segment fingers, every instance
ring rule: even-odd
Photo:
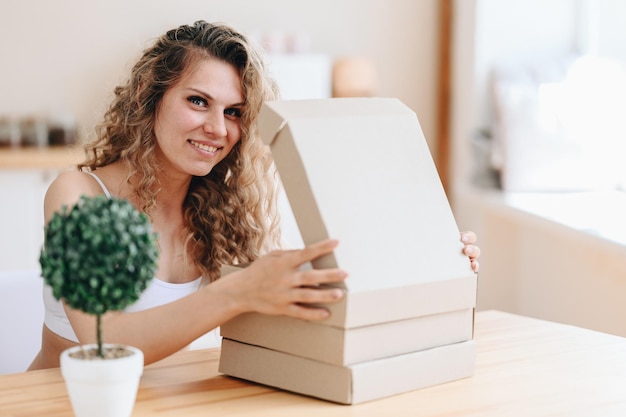
[[[479,268],[479,263],[477,259],[481,254],[480,248],[473,244],[477,242],[477,237],[475,233],[471,231],[466,231],[461,233],[461,240],[464,244],[463,253],[470,258],[471,267],[474,272],[478,272]]]
[[[330,312],[325,308],[319,305],[326,304],[335,303],[341,300],[344,296],[344,291],[338,288],[305,288],[300,288],[292,289],[287,296],[287,300],[283,303],[279,303],[266,313],[272,314],[285,315],[306,320],[320,320],[330,318]]]
[[[471,267],[473,271],[473,272],[477,273],[479,270],[479,262],[475,259],[471,259],[470,261]]]
[[[347,273],[339,269],[308,269],[304,270],[295,271],[292,278],[292,284],[294,287],[311,286],[316,286],[320,284],[332,283],[344,281],[347,277]],[[331,253],[338,246],[338,241],[333,239],[326,239],[308,246],[303,249],[283,252],[284,255],[291,257],[294,267],[297,268],[304,264],[312,261],[324,255]],[[278,252],[276,255],[281,256]]]
[[[466,245],[463,249],[463,253],[467,256],[469,257],[471,267],[474,272],[478,272],[479,268],[479,263],[477,259],[480,255],[480,250],[481,249],[476,246],[472,245]]]
[[[323,320],[329,318],[331,314],[328,309],[322,308],[303,305],[293,304],[289,306],[289,310],[285,315],[296,318],[310,321]]]
[[[475,259],[480,257],[481,251],[479,247],[474,245],[465,245],[463,249],[463,253],[471,259]]]
[[[326,304],[339,302],[345,295],[344,289],[336,288],[330,288],[318,287],[319,284],[342,281],[346,279],[347,275],[344,271],[335,269],[330,270],[312,270],[302,271],[299,275],[298,282],[303,285],[291,290],[290,295],[291,299],[288,305],[286,314],[292,317],[310,321],[327,319],[331,314],[325,307],[319,307],[320,304]]]
[[[257,260],[238,274],[231,274],[226,276],[234,279],[234,286],[231,290],[236,296],[241,312],[253,311],[265,314],[276,315],[285,315],[310,320],[327,318],[330,313],[320,305],[338,302],[345,296],[342,289],[329,287],[324,284],[344,282],[348,275],[345,271],[337,268],[313,269],[303,269],[302,265],[331,252],[338,246],[337,240],[327,239],[308,246],[303,249],[283,251],[277,250]]]
[[[327,319],[331,313],[325,308],[319,306],[319,304],[335,303],[341,300],[345,295],[343,290],[339,288],[324,288],[319,286],[323,284],[342,282],[347,278],[348,274],[340,269],[308,269],[295,272],[292,278],[292,288],[288,295],[290,299],[285,314],[289,316],[305,320],[320,320]],[[327,239],[308,246],[301,250],[291,252],[296,257],[298,266],[332,252],[338,246],[338,241],[331,239]]]
[[[340,269],[313,269],[307,270],[300,271],[294,274],[293,282],[293,286],[298,287],[303,287],[307,286],[311,287],[323,284],[341,282],[347,278],[348,274],[344,271]]]
[[[302,288],[294,289],[292,295],[294,303],[301,304],[323,304],[336,302],[342,299],[344,295],[344,290],[337,288],[310,288],[304,287]]]
[[[461,241],[465,244],[471,244],[476,243],[477,239],[477,237],[475,233],[471,231],[463,231],[465,232],[461,232]]]
[[[338,241],[334,239],[326,239],[307,246],[301,250],[294,251],[297,257],[298,264],[303,264],[311,261],[324,255],[331,253],[338,245]]]
[[[345,296],[343,290],[337,288],[327,289],[320,289],[300,288],[297,297],[300,301],[289,304],[288,308],[287,315],[305,320],[322,320],[330,317],[330,313],[328,309],[319,306],[319,304],[324,304],[337,302]]]

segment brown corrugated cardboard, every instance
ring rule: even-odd
[[[468,341],[434,348],[378,360],[365,362],[348,367],[332,365],[223,338],[222,353],[219,368],[220,372],[274,387],[343,404],[356,404],[471,376],[474,370],[475,354],[475,341]]]
[[[408,319],[382,324],[345,329],[308,322],[288,317],[275,317],[252,313],[242,315],[237,319],[221,326],[221,335],[226,338],[340,366],[363,362],[465,341],[472,339],[473,309],[468,308],[460,310]]]

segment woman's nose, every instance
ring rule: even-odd
[[[213,137],[226,137],[227,133],[224,114],[221,110],[215,110],[210,112],[209,112],[203,126],[204,131]]]

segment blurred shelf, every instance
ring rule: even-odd
[[[84,152],[82,147],[60,146],[53,146],[49,147],[24,147],[14,148],[12,147],[0,148],[0,169],[64,169],[71,168],[84,159]]]

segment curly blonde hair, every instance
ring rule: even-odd
[[[159,167],[155,155],[156,142],[154,136],[155,113],[165,92],[179,81],[187,68],[202,59],[218,59],[234,66],[240,75],[244,97],[244,104],[241,120],[241,138],[228,155],[204,177],[193,177],[183,207],[184,223],[187,231],[186,252],[205,277],[212,281],[218,278],[221,265],[251,262],[280,242],[279,220],[276,205],[276,175],[269,149],[260,140],[255,126],[262,102],[278,98],[278,90],[275,82],[269,77],[262,56],[244,35],[225,25],[198,21],[191,25],[183,25],[167,32],[145,51],[133,68],[126,84],[116,87],[114,98],[104,116],[104,122],[95,128],[96,139],[86,147],[87,160],[77,166],[79,170],[94,170],[120,160],[125,162],[129,170],[127,181],[132,187],[135,199],[140,202],[140,209],[149,215],[156,205],[156,197],[160,190],[158,177]]]

